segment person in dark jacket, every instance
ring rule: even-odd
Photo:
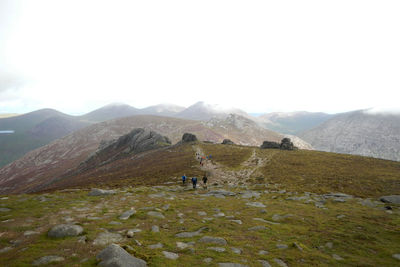
[[[207,189],[207,182],[208,178],[207,177],[205,173],[202,179],[203,181],[203,185],[204,189]]]
[[[194,189],[196,189],[197,182],[197,178],[196,177],[192,177],[191,182],[192,180],[193,188]]]

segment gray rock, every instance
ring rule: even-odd
[[[332,254],[332,256],[335,260],[340,261],[344,260],[342,257],[336,254]]]
[[[184,133],[182,137],[182,143],[193,142],[198,141],[197,137],[196,136],[196,135],[189,133]]]
[[[334,248],[333,247],[333,243],[332,242],[328,242],[325,244],[325,248],[326,247],[330,249]]]
[[[247,206],[256,207],[263,208],[267,207],[262,203],[258,202],[250,202],[246,203]]]
[[[252,198],[255,197],[253,198],[258,198],[260,197],[260,193],[252,191],[248,191],[250,192],[243,192],[240,197],[244,199]]]
[[[219,263],[219,265],[217,266],[222,267],[249,267],[248,265],[244,265],[237,263]]]
[[[152,232],[156,233],[160,232],[159,226],[155,225],[153,225],[152,228]]]
[[[242,223],[242,221],[240,220],[232,220],[230,221],[238,224],[241,225]]]
[[[83,229],[82,227],[78,225],[66,224],[55,225],[48,233],[48,236],[54,238],[61,238],[71,236],[76,236],[80,235],[83,231]]]
[[[234,145],[235,143],[229,139],[224,139],[222,142],[222,144],[229,145]]]
[[[392,257],[396,259],[400,260],[400,254],[393,254]]]
[[[270,141],[264,141],[262,145],[259,147],[262,149],[278,149],[280,148],[280,144],[276,142]]]
[[[276,244],[276,247],[279,249],[286,249],[289,247],[285,244]]]
[[[227,241],[224,238],[218,237],[205,236],[198,240],[198,242],[202,243],[213,244],[223,245],[227,245]]]
[[[142,231],[139,229],[131,229],[127,231],[127,237],[132,238],[133,237],[135,233],[140,232]]]
[[[119,219],[124,220],[126,220],[130,218],[130,216],[131,216],[136,213],[136,210],[132,209],[127,211],[126,211],[122,214],[120,215]]]
[[[32,235],[39,234],[39,232],[29,230],[24,232],[24,236],[28,236]]]
[[[269,254],[269,252],[264,250],[261,250],[257,253],[260,255],[265,255]]]
[[[107,195],[114,194],[117,192],[114,190],[108,190],[93,188],[88,194],[88,196],[102,196]]]
[[[202,196],[220,196],[218,195],[227,196],[236,196],[236,193],[230,191],[222,190],[216,190],[208,192]]]
[[[93,242],[93,245],[105,246],[114,243],[122,242],[123,238],[120,234],[116,233],[102,232],[104,233],[100,233]]]
[[[283,261],[279,259],[275,258],[274,259],[273,258],[274,262],[278,264],[279,266],[284,267],[288,267],[288,265]]]
[[[120,222],[114,221],[112,221],[107,224],[112,225],[122,225],[122,223]]]
[[[200,216],[207,216],[207,213],[203,211],[199,211],[198,214]]]
[[[190,245],[191,247],[191,244],[182,242],[176,242],[177,248],[181,249],[185,249],[189,247]]]
[[[272,218],[273,221],[281,221],[285,219],[293,216],[292,214],[288,214],[284,215],[274,214]]]
[[[379,200],[385,203],[389,203],[400,204],[400,195],[391,195],[389,196],[384,196],[380,197],[380,199]]]
[[[167,204],[163,206],[162,209],[166,211],[167,210],[170,208],[170,204]]]
[[[41,265],[46,265],[52,263],[61,262],[65,260],[64,258],[59,256],[49,255],[50,256],[45,256],[38,259],[33,262],[32,265],[38,266]]]
[[[273,222],[260,218],[254,218],[252,219],[258,221],[273,225],[278,225],[281,223]]]
[[[99,266],[110,267],[146,267],[147,263],[146,262],[131,255],[122,248],[119,246],[115,244],[111,244],[106,248],[101,251],[97,256],[96,258],[99,262],[100,260]]]
[[[175,260],[179,258],[179,255],[175,253],[171,252],[164,251],[162,252],[167,259]]]
[[[0,250],[0,254],[5,253],[13,249],[11,248],[13,247],[5,247],[1,249]]]
[[[203,227],[198,230],[194,232],[182,232],[175,235],[175,237],[182,238],[189,238],[200,235],[203,230],[208,229],[205,227]]]
[[[163,244],[159,243],[151,245],[149,245],[148,248],[153,249],[158,249],[163,248]]]
[[[260,262],[262,267],[271,267],[271,266],[268,261],[264,260],[258,260],[258,262]]]
[[[80,236],[79,238],[78,236],[77,242],[80,243],[85,244],[87,240],[87,237],[85,236]]]
[[[217,252],[221,252],[219,253],[224,252],[225,252],[226,249],[222,247],[209,247],[206,249],[216,251]]]
[[[249,231],[259,231],[268,229],[264,226],[256,226],[248,228]]]
[[[152,217],[153,217],[161,219],[165,219],[165,217],[162,213],[155,211],[150,211],[146,214]]]
[[[1,207],[0,210],[0,212],[8,212],[12,210],[8,208],[5,208]]]
[[[214,260],[211,258],[205,258],[203,261],[203,262],[208,263],[208,264],[212,262]]]
[[[236,254],[241,254],[242,252],[242,250],[238,248],[232,247],[231,248],[232,252]]]

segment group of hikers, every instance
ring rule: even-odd
[[[207,184],[208,178],[206,174],[205,173],[202,179],[203,183],[203,188],[206,189],[207,189]],[[197,185],[197,177],[192,177],[191,180],[193,187],[193,189],[196,189]],[[182,183],[184,186],[186,182],[186,178],[185,173],[182,177]]]
[[[196,152],[196,157],[199,162],[201,166],[204,166],[204,162],[211,159],[211,155],[205,157],[203,156],[198,152]],[[205,173],[202,179],[203,183],[203,188],[206,189],[207,189],[207,184],[208,178],[206,174],[207,173]],[[193,189],[196,189],[197,185],[197,181],[198,181],[197,177],[192,177],[191,180],[193,187]],[[186,177],[185,173],[182,177],[182,185],[185,185],[186,181]]]

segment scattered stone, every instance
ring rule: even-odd
[[[198,242],[202,243],[213,244],[223,245],[227,245],[227,241],[224,238],[218,237],[205,236],[198,240]]]
[[[0,211],[1,212],[8,212],[12,210],[8,208],[2,208],[1,206]]]
[[[131,216],[136,213],[136,210],[132,209],[127,211],[126,211],[122,214],[120,215],[119,219],[122,220],[126,220],[130,218],[130,216]]]
[[[24,232],[24,236],[28,236],[32,235],[39,234],[39,232],[29,230]]]
[[[261,263],[262,267],[271,267],[271,266],[268,261],[264,260],[257,260]]]
[[[200,235],[202,230],[208,229],[205,227],[203,227],[198,230],[194,232],[182,232],[175,235],[175,237],[182,238],[188,238]]]
[[[127,231],[127,236],[128,238],[132,238],[133,237],[135,233],[140,232],[141,232],[141,229],[131,229]]]
[[[212,215],[215,217],[223,217],[226,215],[222,212],[219,212],[219,213]]]
[[[242,252],[242,250],[238,248],[232,247],[231,248],[232,252],[236,254],[241,254]]]
[[[51,255],[49,256],[45,256],[38,259],[33,262],[32,265],[38,266],[39,265],[45,265],[51,263],[61,262],[65,260],[63,257]]]
[[[117,192],[114,190],[108,190],[93,188],[88,194],[88,196],[101,196],[114,194]]]
[[[66,224],[55,225],[48,233],[48,236],[54,238],[61,238],[69,236],[76,236],[80,235],[83,231],[83,229],[82,227],[78,225]]]
[[[206,258],[202,261],[206,263],[210,263],[214,260],[211,258]]]
[[[170,208],[170,204],[167,204],[163,206],[162,209],[166,211],[167,210]]]
[[[257,253],[260,255],[265,255],[269,254],[269,252],[264,250],[261,250]]]
[[[268,229],[264,226],[256,226],[248,228],[249,231],[259,231]]]
[[[328,242],[325,244],[325,248],[326,247],[330,249],[334,248],[333,247],[333,243],[332,242]]]
[[[292,214],[288,214],[284,215],[274,214],[272,218],[273,221],[278,222],[276,221],[281,221],[285,219],[293,216]]]
[[[385,203],[389,203],[400,204],[400,195],[391,195],[389,196],[384,196],[380,197],[380,199],[379,200]]]
[[[261,208],[260,213],[264,214],[268,212],[266,211],[268,210],[262,209]]]
[[[252,191],[250,191],[241,193],[241,195],[242,193],[241,198],[246,199],[251,198],[255,197],[253,198],[258,198],[260,197],[260,193]]]
[[[224,139],[222,142],[222,144],[229,145],[234,145],[235,143],[229,139]]]
[[[246,203],[247,206],[258,207],[263,208],[267,207],[262,203],[258,202],[250,202]]]
[[[219,267],[249,267],[248,265],[244,265],[237,263],[219,263]]]
[[[13,247],[5,247],[1,249],[0,250],[0,254],[5,253],[13,249],[11,248]]]
[[[200,216],[207,216],[207,213],[203,211],[199,211],[198,214]]]
[[[80,236],[79,238],[78,236],[77,242],[80,243],[85,244],[87,241],[87,237],[85,236]]]
[[[285,244],[276,244],[276,247],[279,249],[286,249],[289,247]]]
[[[336,218],[338,219],[342,219],[346,217],[345,215],[337,215]]]
[[[90,216],[86,218],[89,220],[100,220],[103,218],[99,217],[96,217]]]
[[[400,254],[393,254],[392,257],[396,259],[400,260]]]
[[[192,246],[188,244],[190,243],[179,242],[176,242],[177,248],[181,249],[185,249],[189,247],[190,246]]]
[[[206,249],[211,250],[218,252],[225,252],[226,249],[222,247],[209,247]]]
[[[159,243],[151,245],[149,245],[148,248],[153,249],[158,249],[163,248],[163,244]]]
[[[164,251],[162,252],[167,259],[175,260],[179,258],[179,255],[175,253],[171,252]]]
[[[165,219],[165,217],[162,213],[155,211],[150,211],[146,214],[152,217],[153,217],[161,219]]]
[[[119,246],[115,244],[111,244],[106,248],[101,251],[97,256],[96,259],[100,261],[99,266],[110,267],[125,267],[129,266],[134,267],[146,267],[147,263],[146,262],[131,255],[122,248]]]
[[[303,251],[303,249],[298,243],[294,242],[293,245],[294,247],[301,251]]]
[[[242,221],[240,220],[231,220],[231,222],[234,222],[240,225],[242,224]]]
[[[274,262],[278,264],[279,266],[284,267],[288,267],[288,265],[283,261],[279,259],[275,258],[274,259],[273,258]]]
[[[208,192],[205,194],[202,195],[205,196],[222,196],[220,195],[225,196],[236,196],[236,193],[230,191],[222,190],[216,190]]]
[[[156,233],[160,232],[159,226],[155,225],[153,225],[152,228],[152,232]]]
[[[254,220],[266,223],[273,225],[278,225],[281,223],[273,222],[260,218],[253,218],[253,220]]]
[[[342,257],[336,254],[332,254],[332,257],[336,260],[340,261],[344,260]]]
[[[120,225],[123,223],[115,221],[112,221],[107,224],[114,225]]]
[[[105,246],[110,244],[113,243],[117,243],[122,241],[123,239],[123,238],[120,234],[116,233],[104,232],[102,233],[100,233],[93,242],[93,245]]]

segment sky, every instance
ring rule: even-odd
[[[400,110],[400,1],[339,0],[333,1],[239,1],[231,0],[173,1],[114,1],[0,0],[0,113],[23,113],[42,108],[52,108],[71,114],[82,114],[108,104],[118,102],[140,108],[161,103],[171,103],[187,107],[198,101],[239,108],[252,113],[305,110],[332,113],[368,108]]]

